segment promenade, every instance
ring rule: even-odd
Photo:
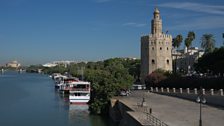
[[[152,115],[160,120],[166,124],[170,126],[198,126],[199,124],[199,105],[198,103],[182,99],[157,94],[153,93],[150,93],[146,91],[133,91],[130,96],[124,97],[115,97],[121,102],[133,110],[134,110],[134,112],[130,112],[128,113],[134,117],[134,118],[140,122],[145,125],[149,124],[149,120],[147,120],[147,117],[144,109],[147,108],[152,108]],[[206,105],[202,105],[202,121],[203,126],[223,126],[224,124],[224,108],[217,108]],[[138,106],[140,105],[144,96],[146,103],[146,107],[142,108]]]

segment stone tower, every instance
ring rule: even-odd
[[[172,47],[172,36],[167,34],[164,34],[162,31],[162,22],[158,8],[155,8],[154,12],[154,16],[151,22],[151,34],[144,36],[141,37],[141,82],[144,83],[145,79],[146,76],[151,73],[157,69],[162,69],[168,71],[172,71],[172,57],[171,53]]]

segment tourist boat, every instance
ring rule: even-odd
[[[75,82],[71,83],[69,89],[70,87],[69,94],[69,99],[70,103],[79,104],[84,104],[82,103],[87,104],[85,103],[89,102],[90,98],[90,82],[78,81],[79,82]]]
[[[54,80],[55,80],[55,88],[60,88],[60,86],[64,85],[64,80],[65,80],[69,77],[62,75],[59,76],[58,74],[57,78],[56,76]]]

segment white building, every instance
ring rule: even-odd
[[[17,68],[21,66],[20,62],[19,64],[18,61],[13,61],[8,63],[7,62],[6,67]]]
[[[78,63],[74,61],[53,61],[52,63],[47,63],[42,65],[45,67],[54,67],[58,65],[64,65],[66,67],[72,63]]]
[[[178,72],[182,72],[186,73],[193,72],[194,70],[194,66],[193,66],[198,60],[198,58],[202,57],[204,53],[205,52],[197,47],[192,47],[188,49],[186,48],[182,50],[173,51],[172,56],[174,61],[175,61],[173,65],[175,71],[176,70]]]

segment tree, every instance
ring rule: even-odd
[[[176,43],[176,46],[178,49],[181,44],[183,40],[183,38],[181,34],[180,34],[178,35],[177,35],[175,39]]]
[[[201,39],[201,47],[205,49],[205,53],[209,53],[213,51],[215,47],[215,40],[213,35],[211,34],[204,34]]]
[[[189,31],[188,34],[187,38],[185,40],[185,45],[187,48],[187,53],[189,48],[192,44],[192,43],[196,36],[194,32],[193,31]],[[189,71],[190,66],[189,68],[189,66],[190,62],[189,64],[190,60],[188,57],[188,65],[187,63],[188,69],[188,73]]]
[[[158,86],[159,83],[167,78],[168,74],[167,75],[166,71],[159,69],[156,70],[147,76],[145,80],[146,86],[148,88],[151,86]]]
[[[213,73],[214,74],[222,74],[223,76],[224,72],[224,64],[223,66],[224,60],[224,47],[220,47],[222,48],[216,49],[212,52],[210,53],[208,53],[204,55],[200,58],[199,58],[197,63],[195,64],[194,64],[196,71],[200,72],[201,73],[205,73],[209,71]]]
[[[193,31],[189,31],[188,34],[187,38],[185,40],[185,45],[187,48],[188,49],[192,44],[192,43],[196,36],[194,32]]]
[[[193,31],[189,31],[188,33],[188,37],[192,42],[196,37],[196,36],[194,32]]]
[[[181,34],[177,35],[173,40],[173,47],[175,48],[179,48],[179,47],[181,44],[183,40],[183,38]],[[174,71],[176,74],[176,68],[177,64],[176,63],[177,56],[176,54],[174,65]]]

